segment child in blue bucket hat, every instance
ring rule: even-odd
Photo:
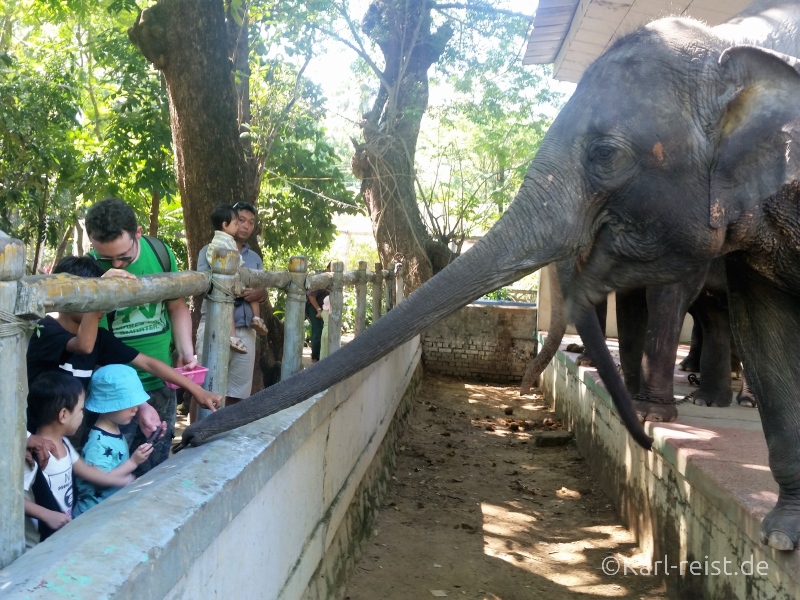
[[[129,424],[135,416],[139,406],[149,398],[135,370],[131,366],[120,364],[111,364],[97,369],[92,376],[85,408],[98,414],[98,418],[91,430],[87,441],[82,450],[82,456],[85,462],[107,472],[112,471],[119,474],[130,474],[151,455],[154,446],[147,442],[139,446],[131,457],[119,426]],[[87,481],[77,478],[77,501],[73,512],[76,517],[113,494],[121,488],[100,487]]]

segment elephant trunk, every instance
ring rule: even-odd
[[[595,310],[586,310],[576,322],[576,327],[584,343],[586,351],[596,367],[599,375],[606,385],[623,423],[637,443],[647,450],[651,449],[653,440],[646,433],[635,412],[633,402],[627,389],[615,366],[611,355],[605,342],[604,336]]]
[[[548,329],[548,334],[540,351],[528,364],[520,385],[520,395],[530,394],[531,387],[536,384],[538,378],[556,354],[566,332],[567,324],[563,301],[563,296],[557,275],[555,264],[550,264],[542,273],[542,277],[546,276],[550,285],[550,298],[551,308],[550,323]],[[543,282],[540,278],[540,289]]]
[[[542,267],[555,260],[567,258],[575,241],[564,238],[564,232],[576,228],[575,215],[559,210],[554,200],[546,211],[533,215],[529,195],[531,190],[541,192],[529,176],[515,200],[500,220],[475,246],[422,286],[351,342],[319,363],[234,405],[213,413],[185,430],[179,448],[202,443],[212,436],[286,409],[354,374],[420,333],[434,323],[479,297]]]

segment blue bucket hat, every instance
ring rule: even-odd
[[[98,413],[109,413],[138,406],[149,399],[149,395],[145,392],[135,369],[127,365],[119,364],[112,364],[100,368],[92,374],[88,397],[85,402],[85,409]]]

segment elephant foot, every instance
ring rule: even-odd
[[[589,357],[584,354],[580,354],[575,360],[576,366],[583,367],[593,367],[595,366]]]
[[[575,343],[571,343],[566,346],[565,350],[566,352],[579,353],[583,353],[585,349],[583,345]]]
[[[727,407],[731,405],[732,401],[732,393],[731,391],[715,393],[698,390],[693,397],[693,403],[700,406],[719,407]]]
[[[737,395],[737,402],[739,406],[750,408],[756,408],[757,404],[756,400],[752,393],[748,391],[742,390]]]
[[[677,407],[674,399],[668,400],[637,394],[633,396],[634,402],[634,408],[639,419],[643,422],[647,421],[654,422],[672,422],[677,418],[678,414]]]
[[[761,532],[761,542],[772,548],[784,551],[791,551],[796,548],[800,539],[800,508],[795,506],[774,507],[762,521]]]
[[[681,371],[687,372],[686,371],[695,373],[700,372],[699,360],[692,356],[693,355],[688,355],[679,363],[678,368]]]

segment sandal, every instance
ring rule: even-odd
[[[248,354],[248,349],[240,338],[231,335],[230,340],[230,346],[231,350],[237,353],[244,354]]]
[[[251,327],[258,335],[263,336],[268,335],[268,329],[264,321],[259,317],[254,317],[251,323]]]

